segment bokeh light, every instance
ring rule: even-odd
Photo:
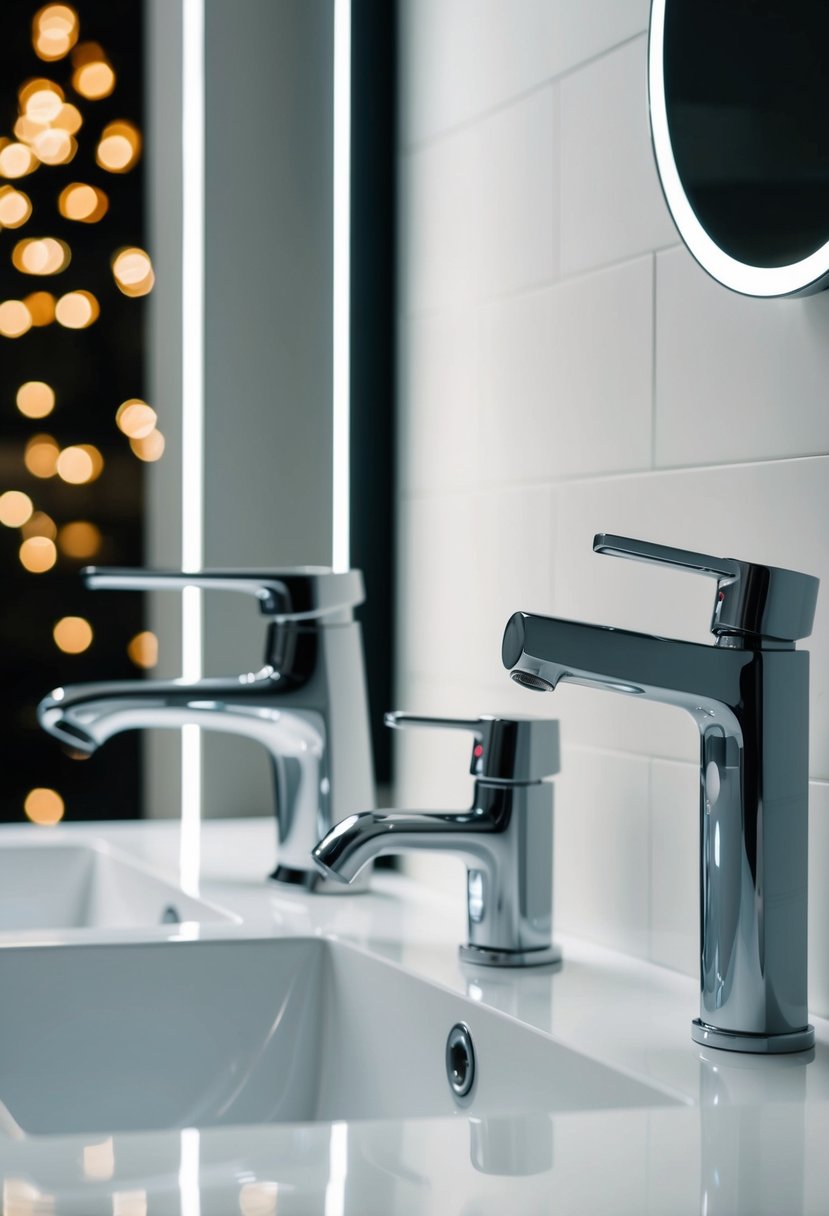
[[[35,824],[47,826],[56,824],[62,819],[65,812],[65,806],[63,798],[53,789],[42,787],[38,787],[29,791],[24,801],[24,811],[28,819]]]
[[[24,176],[31,172],[37,167],[38,161],[32,150],[25,143],[5,141],[0,149],[0,175],[13,180]]]
[[[85,618],[73,616],[66,616],[57,621],[53,629],[53,638],[57,647],[66,654],[80,654],[87,650],[92,643],[94,635],[91,625]]]
[[[117,252],[112,259],[112,270],[116,285],[122,293],[130,297],[138,297],[148,294],[156,281],[150,257],[144,250],[136,247],[128,247]]]
[[[156,411],[141,399],[133,398],[122,403],[116,413],[116,422],[120,430],[129,438],[140,439],[147,438],[155,428],[157,419]]]
[[[58,534],[58,547],[65,556],[77,559],[89,559],[97,555],[102,545],[102,535],[100,529],[94,524],[88,521],[79,520],[69,522],[60,528]]]
[[[71,445],[59,453],[56,463],[56,470],[60,478],[68,484],[77,485],[87,484],[97,479],[104,468],[104,460],[99,450],[92,445]]]
[[[32,149],[42,163],[49,165],[60,165],[68,163],[73,159],[77,150],[77,142],[69,132],[63,129],[55,127],[46,130],[35,135],[32,141]]]
[[[51,4],[42,8],[35,14],[32,24],[32,41],[34,49],[39,58],[48,62],[56,61],[64,57],[76,43],[79,31],[79,23],[77,13],[69,5]]]
[[[47,416],[54,410],[56,399],[54,390],[44,381],[26,381],[17,389],[16,400],[17,407],[21,414],[29,418],[37,419]]]
[[[46,513],[42,511],[35,511],[30,518],[21,527],[23,537],[27,539],[34,536],[47,538],[53,541],[57,538],[57,527],[53,519]]]
[[[130,446],[133,454],[143,461],[148,462],[154,462],[162,457],[165,447],[165,440],[163,435],[158,429],[154,429],[145,437],[130,439]]]
[[[79,109],[72,103],[65,102],[61,107],[60,111],[52,125],[65,130],[73,135],[77,133],[83,122],[83,118]]]
[[[68,245],[63,241],[53,237],[25,238],[17,242],[12,252],[12,262],[16,269],[22,273],[44,276],[59,273],[67,267],[71,259],[71,252]]]
[[[57,83],[47,79],[37,78],[27,82],[19,91],[19,104],[21,113],[34,123],[46,126],[54,121],[60,113],[65,97],[63,90]]]
[[[24,453],[24,462],[27,469],[33,476],[43,479],[54,477],[57,470],[57,462],[60,451],[59,446],[54,438],[47,434],[39,434],[32,437],[26,445]]]
[[[32,205],[29,196],[9,185],[5,185],[0,188],[0,226],[13,229],[19,227],[28,220],[32,212]]]
[[[0,495],[0,523],[11,528],[17,528],[23,526],[33,515],[33,504],[31,498],[21,491],[9,490]]]
[[[111,95],[115,86],[116,77],[107,57],[101,46],[93,42],[85,42],[78,45],[73,52],[72,57],[73,67],[72,84],[75,91],[88,100],[99,100]]]
[[[105,127],[96,150],[96,163],[104,170],[114,173],[123,173],[129,171],[138,160],[141,148],[141,137],[137,128],[131,123],[121,120],[109,124]]]
[[[32,316],[25,304],[18,300],[8,300],[0,303],[0,335],[11,338],[17,338],[28,332],[32,325]]]
[[[63,326],[70,329],[83,329],[94,323],[100,314],[100,307],[96,298],[90,291],[78,290],[66,294],[59,299],[56,306],[56,319]]]
[[[103,191],[92,185],[74,182],[67,186],[61,193],[58,200],[59,211],[66,219],[86,223],[94,223],[100,220],[107,212],[109,205],[108,197]]]
[[[22,302],[28,309],[31,316],[33,326],[42,327],[50,325],[55,319],[56,300],[50,292],[40,291],[27,295]]]
[[[25,538],[19,549],[19,561],[28,572],[37,574],[44,573],[49,570],[55,565],[57,558],[57,551],[54,541],[50,538],[39,536]]]
[[[133,663],[140,668],[147,669],[154,667],[158,661],[158,637],[151,631],[142,631],[133,637],[129,643],[127,649],[128,656]]]

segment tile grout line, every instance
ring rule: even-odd
[[[547,88],[555,86],[626,47],[647,34],[647,30],[640,30],[616,43],[516,93],[465,118],[460,119],[442,130],[409,142],[400,139],[398,151],[400,155],[409,155],[428,150],[462,134],[535,96]]]

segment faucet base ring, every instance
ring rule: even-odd
[[[767,1035],[724,1030],[708,1025],[700,1019],[693,1019],[691,1033],[693,1041],[704,1046],[739,1052],[763,1054],[781,1054],[806,1051],[814,1047],[815,1041],[815,1031],[813,1026],[808,1025],[801,1030],[787,1033]]]
[[[271,881],[315,894],[332,895],[349,895],[362,893],[368,890],[372,866],[367,865],[362,873],[352,882],[348,884],[339,880],[326,878],[322,873],[278,864],[274,871],[268,876]]]
[[[537,966],[560,963],[562,958],[561,948],[553,944],[546,947],[522,951],[513,951],[469,945],[460,945],[459,954],[462,961],[479,965],[501,967],[520,967]]]

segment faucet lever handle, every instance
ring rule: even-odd
[[[258,599],[262,614],[278,621],[310,621],[346,612],[364,601],[363,579],[360,570],[335,572],[323,567],[299,567],[276,569],[269,572],[242,570],[209,570],[192,573],[180,571],[96,567],[92,566],[81,571],[89,589],[130,590],[178,590],[190,587],[227,590],[251,595]]]
[[[477,778],[486,781],[524,783],[537,782],[558,772],[560,767],[559,726],[557,721],[543,718],[503,718],[485,715],[475,719],[461,719],[425,716],[396,711],[385,713],[385,725],[395,729],[424,726],[469,731],[475,736],[469,772]]]
[[[717,635],[741,635],[768,641],[791,642],[808,637],[812,630],[819,580],[813,576],[786,569],[750,563],[732,558],[722,558],[616,535],[599,533],[594,537],[593,550],[598,553],[667,565],[675,569],[688,570],[717,579],[717,590],[710,630]]]

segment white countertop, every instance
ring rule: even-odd
[[[396,873],[375,872],[370,895],[312,896],[263,882],[275,861],[275,829],[270,819],[207,821],[202,830],[200,895],[241,916],[242,924],[203,924],[196,931],[199,937],[320,935],[341,938],[663,1090],[682,1104],[634,1110],[512,1116],[507,1136],[539,1149],[516,1157],[530,1173],[507,1173],[503,1160],[489,1153],[487,1120],[468,1118],[366,1121],[118,1134],[102,1148],[109,1165],[91,1176],[83,1137],[35,1137],[0,1144],[4,1216],[38,1212],[123,1216],[194,1216],[379,1213],[607,1213],[685,1213],[797,1216],[829,1213],[829,1022],[814,1018],[818,1042],[813,1053],[767,1058],[699,1048],[690,1039],[690,1021],[698,1012],[698,984],[686,977],[576,939],[562,939],[564,966],[516,971],[461,964],[456,945],[466,937],[463,891],[455,901]],[[175,821],[0,828],[0,845],[37,839],[102,840],[171,878],[178,878],[179,827]],[[95,941],[177,936],[172,925],[152,931],[96,931]]]

